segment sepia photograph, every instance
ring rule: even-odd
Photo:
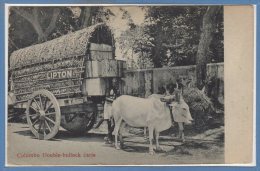
[[[225,116],[224,79],[224,46],[224,6],[191,5],[187,6],[161,5],[136,5],[128,6],[120,5],[62,6],[8,5],[6,14],[8,34],[8,53],[7,57],[8,75],[8,104],[6,130],[6,162],[8,166],[50,166],[69,165],[73,166],[86,165],[183,165],[206,164],[225,164],[225,133],[226,125]]]

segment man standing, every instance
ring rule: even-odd
[[[112,144],[112,138],[113,138],[112,134],[114,127],[114,122],[112,127],[112,120],[113,122],[111,110],[112,110],[112,104],[115,99],[120,96],[119,86],[118,82],[116,78],[113,78],[112,81],[111,88],[109,92],[109,95],[106,97],[104,107],[104,119],[107,123],[108,128],[108,132],[107,137],[105,137],[106,144]]]

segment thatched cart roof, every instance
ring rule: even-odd
[[[92,43],[105,44],[110,45],[114,47],[114,42],[112,33],[108,26],[102,23],[97,24],[84,29],[71,33],[49,41],[43,43],[30,46],[13,52],[10,57],[10,69],[15,68],[47,61],[55,59],[61,59],[76,56],[81,56],[86,54],[88,47],[88,43]]]

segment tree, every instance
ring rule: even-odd
[[[59,22],[61,22],[66,23],[67,27],[68,25],[71,26],[67,28],[63,27],[63,29],[69,29],[65,31],[71,31],[72,31],[81,29],[89,26],[93,24],[94,23],[98,22],[97,20],[101,18],[95,18],[101,10],[101,7],[78,7],[79,11],[80,11],[80,15],[78,18],[72,15],[74,14],[70,12],[68,12],[68,9],[72,10],[72,8],[68,7],[69,8],[63,7],[51,7],[53,8],[47,7],[11,7],[10,9],[30,23],[38,37],[38,39],[37,43],[40,43],[49,40],[49,36],[56,30],[57,32],[57,27],[59,27]],[[58,33],[64,32],[60,30],[59,29]],[[74,19],[74,21],[71,20]],[[62,14],[63,11],[63,16]],[[65,21],[70,21],[68,22]]]
[[[152,44],[151,43],[148,35],[144,33],[144,27],[142,26],[135,25],[131,22],[130,27],[130,28],[122,32],[120,36],[117,39],[117,44],[118,44],[123,56],[127,58],[128,62],[128,66],[132,69],[137,68],[144,68],[151,67],[151,64],[148,57],[146,56],[150,56]]]
[[[109,16],[114,14],[107,10],[102,7],[92,7],[10,7],[9,14],[9,24],[8,49],[9,55],[14,51],[28,46],[50,40],[80,29],[87,27],[98,22],[105,21]]]
[[[140,59],[140,61],[144,61],[140,58],[145,58],[153,63],[154,67],[158,68],[166,66],[170,66],[195,65],[199,42],[200,39],[203,21],[203,17],[207,10],[207,6],[187,6],[183,7],[169,6],[153,6],[144,8],[146,12],[145,18],[145,23],[139,28],[133,25],[129,18],[129,30],[125,31],[124,41],[135,42],[133,43],[124,44],[123,49],[133,49],[133,51]],[[209,50],[208,62],[223,62],[223,12],[221,11],[216,17],[215,24],[216,28],[213,32],[212,39]],[[140,35],[138,30],[142,31]],[[128,16],[126,12],[126,19]]]
[[[63,7],[10,7],[9,14],[9,23],[8,27],[9,31],[8,42],[8,49],[9,55],[15,50],[22,48],[45,41],[50,40],[75,30],[76,26],[76,21],[72,12],[69,8]],[[56,14],[59,13],[59,15]]]
[[[120,10],[122,14],[121,18],[126,21],[128,27],[129,28],[121,32],[120,36],[116,37],[116,43],[121,51],[121,52],[123,56],[126,60],[127,62],[127,66],[132,69],[138,69],[143,68],[152,67],[152,65],[148,57],[146,56],[150,56],[151,51],[151,47],[152,45],[150,39],[149,41],[150,36],[144,32],[146,28],[143,24],[140,25],[135,23],[131,15],[127,9],[125,8],[120,8]]]
[[[169,66],[184,65],[188,65],[195,64],[195,56],[197,48],[201,24],[203,15],[206,7],[182,7],[170,6],[168,7],[152,7],[148,8],[146,16],[147,28],[147,33],[153,38],[153,42],[154,46],[152,49],[152,54],[150,57],[156,67]]]
[[[221,9],[221,7],[219,6],[209,6],[207,9],[206,13],[204,14],[203,21],[203,25],[199,43],[198,48],[196,62],[196,66],[197,86],[200,90],[204,87],[206,78],[207,70],[206,71],[207,65],[207,58],[209,55],[210,44],[211,44],[213,37],[214,30],[216,25],[216,18],[217,14]]]
[[[78,29],[80,29],[85,28],[89,26],[100,22],[104,22],[107,19],[108,15],[113,15],[110,10],[107,10],[102,7],[98,6],[87,6],[85,7],[79,7],[81,11],[80,13],[79,20],[79,25]]]
[[[43,14],[41,13],[40,12],[41,8],[37,7],[27,7],[23,8],[19,7],[11,7],[11,10],[15,11],[16,13],[28,21],[33,27],[38,36],[38,42],[42,42],[47,41],[47,38],[52,32],[55,28],[56,26],[56,22],[60,13],[60,9],[58,8],[53,8],[52,11],[52,16],[49,22],[45,28],[41,25],[39,18],[39,15]]]
[[[80,7],[81,11],[80,16],[80,28],[84,28],[90,26],[92,23],[92,18],[91,11],[92,13],[91,7]]]

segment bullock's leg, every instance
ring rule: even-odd
[[[115,145],[116,149],[120,149],[120,147],[118,145],[118,136],[119,130],[122,120],[122,118],[117,118],[119,119],[115,119],[115,126],[113,134],[114,134],[115,138]]]
[[[112,132],[113,132],[111,124],[111,120],[107,120],[108,131],[106,143],[108,144],[112,144],[112,138],[113,140]]]
[[[147,127],[144,127],[144,139],[147,140],[148,139],[147,134]]]
[[[154,131],[153,132],[154,128],[152,126],[148,126],[149,132],[149,141],[150,143],[149,148],[149,152],[152,156],[154,154],[153,145],[153,141],[152,143],[153,139],[153,135]]]
[[[156,140],[156,151],[162,151],[164,150],[160,147],[159,142],[159,132],[155,130]]]
[[[119,136],[120,146],[123,150],[124,146],[123,137],[122,133],[124,132],[125,126],[126,125],[125,122],[121,122],[121,124],[119,130]]]
[[[184,142],[185,142],[184,131],[184,126],[182,125],[185,125],[181,122],[178,122],[179,130],[179,138]]]

